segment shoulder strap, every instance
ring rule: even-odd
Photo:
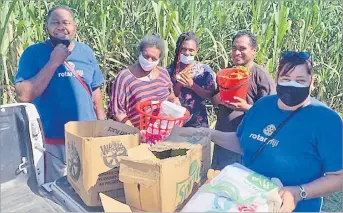
[[[81,84],[84,87],[88,94],[91,98],[92,100],[92,93],[90,89],[85,82],[81,77],[69,63],[65,61],[64,64],[68,71],[72,72],[73,74],[76,78]],[[47,44],[46,40],[44,43],[47,47],[51,49],[51,47]]]
[[[91,98],[92,96],[92,94],[89,88],[85,82],[81,77],[75,70],[68,62],[64,62],[64,64],[69,71],[73,73],[73,74],[85,89],[89,95]]]
[[[250,162],[250,165],[252,165],[268,143],[271,141],[284,125],[303,107],[299,107],[294,111],[285,119],[281,122],[272,134],[268,139],[269,140],[261,144],[259,148],[255,153],[253,157]]]

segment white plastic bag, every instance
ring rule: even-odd
[[[184,116],[186,112],[186,108],[173,103],[168,101],[163,101],[161,104],[160,113],[159,111],[159,116],[164,117],[180,118]],[[178,125],[179,122],[177,121],[169,121],[169,122],[165,120],[159,121],[161,120],[157,120],[154,125],[155,128],[158,128],[159,125],[161,129],[167,130],[171,130],[174,126],[174,125]]]
[[[191,199],[182,210],[182,212],[265,212],[278,211],[281,204],[281,199],[278,193],[278,187],[271,181],[263,176],[258,174],[239,164],[235,163],[226,167],[208,183],[203,185],[195,195]]]
[[[183,117],[186,111],[186,108],[168,101],[163,101],[161,104],[160,115],[166,116],[170,116],[174,118],[178,118]]]

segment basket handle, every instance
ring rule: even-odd
[[[151,101],[151,104],[154,105],[159,103],[159,101]]]

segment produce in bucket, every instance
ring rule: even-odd
[[[243,67],[235,67],[235,70],[227,75],[228,76],[222,76],[223,79],[236,79],[240,80],[249,76],[249,72],[248,72],[247,68]]]

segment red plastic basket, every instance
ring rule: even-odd
[[[174,126],[183,127],[184,123],[191,115],[187,109],[184,116],[179,118],[175,118],[168,116],[159,116],[160,108],[162,101],[146,101],[137,103],[136,108],[140,115],[140,122],[139,129],[141,130],[142,142],[145,143],[150,143],[154,144],[160,141],[169,136],[171,131]]]

